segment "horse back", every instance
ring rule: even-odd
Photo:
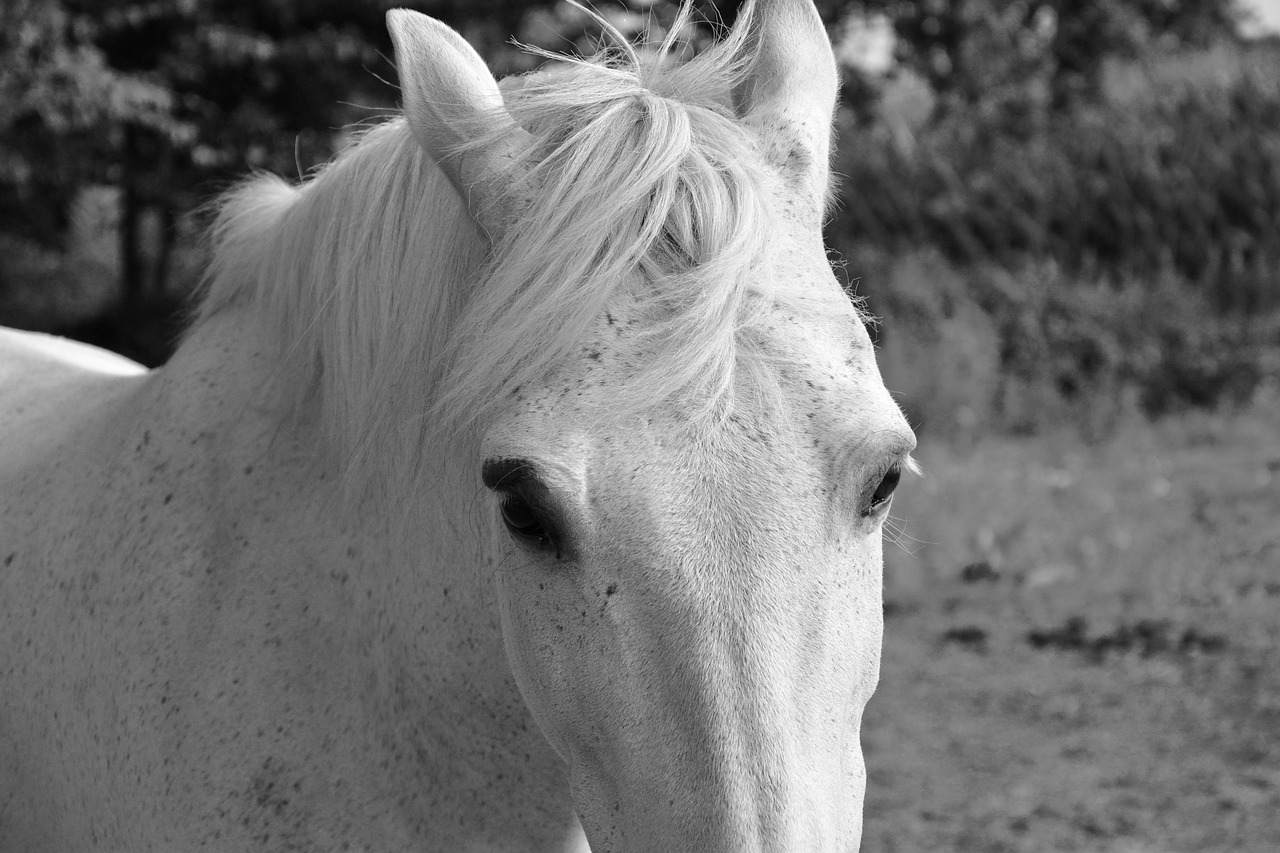
[[[34,439],[73,424],[84,414],[111,398],[127,392],[146,371],[141,365],[102,349],[56,336],[0,328],[0,434],[6,437],[0,445],[0,463],[28,461],[36,447],[23,440],[28,437]]]
[[[0,506],[12,511],[14,503],[27,500],[22,482],[38,477],[42,469],[64,467],[75,457],[101,455],[111,441],[112,426],[130,415],[129,396],[142,385],[147,372],[141,365],[99,348],[55,336],[0,328],[0,445]],[[5,530],[4,518],[0,517],[0,532]]]

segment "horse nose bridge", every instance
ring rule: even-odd
[[[664,766],[662,774],[636,773],[637,766],[597,787],[609,796],[578,796],[580,815],[594,850],[637,851],[696,851],[700,853],[845,853],[856,850],[861,823],[861,775],[849,768],[861,766],[859,754],[841,762],[829,754],[816,755],[806,750],[778,749],[778,741],[743,738],[734,746],[722,731],[695,750],[683,750],[681,767]],[[613,842],[597,843],[601,837],[612,838]]]
[[[793,754],[831,751],[840,732],[855,718],[878,675],[879,636],[855,631],[851,625],[879,606],[847,574],[832,543],[817,542],[818,531],[808,530],[809,555],[797,557],[792,539],[771,537],[767,547],[752,549],[738,546],[724,549],[720,559],[678,573],[683,581],[656,593],[632,627],[650,635],[645,647],[654,652],[667,687],[679,684],[689,717],[713,732],[733,732],[743,756],[766,757],[772,749],[785,747]],[[722,739],[720,746],[727,749],[734,741]]]
[[[633,741],[625,746],[626,761],[601,772],[610,778],[606,788],[616,794],[610,819],[630,839],[645,837],[643,846],[616,848],[772,853],[843,850],[861,808],[851,766],[860,766],[856,727],[847,728],[848,716],[829,707],[847,699],[846,695],[824,696],[826,712],[815,714],[803,703],[820,699],[812,690],[797,689],[792,657],[738,636],[724,624],[699,632],[695,642],[667,642],[647,685],[631,694]]]
[[[849,762],[839,762],[835,774],[818,774],[814,766],[832,764],[828,757],[800,756],[786,768],[760,758],[759,751],[739,750],[737,761],[713,760],[702,754],[696,773],[671,773],[660,779],[630,774],[604,787],[615,797],[596,801],[595,807],[578,808],[593,850],[636,851],[696,851],[700,853],[853,853],[861,830],[861,774],[848,771],[848,763],[861,767],[860,756]]]
[[[842,847],[860,811],[859,789],[848,769],[858,763],[856,720],[870,645],[847,627],[871,603],[839,552],[846,539],[828,531],[819,494],[791,478],[760,485],[744,477],[739,491],[705,491],[686,483],[684,468],[674,464],[661,496],[643,489],[626,493],[626,519],[644,518],[645,525],[617,525],[602,566],[621,579],[606,611],[617,635],[617,667],[607,673],[610,717],[624,722],[606,743],[583,754],[583,777],[603,780],[597,790],[611,791],[600,820],[646,842],[603,849],[792,852],[856,849],[856,843]],[[634,540],[629,535],[638,527],[657,529],[662,534]],[[671,496],[697,502],[696,512]]]

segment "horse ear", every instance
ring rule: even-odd
[[[506,110],[498,86],[481,57],[458,32],[438,21],[408,9],[392,9],[387,12],[387,25],[392,38],[402,90],[403,109],[414,136],[466,201],[474,218],[492,236],[501,218],[497,213],[502,194],[496,176],[520,150],[522,134]],[[473,140],[486,138],[493,141],[476,145]]]
[[[839,81],[835,58],[824,27],[812,0],[760,0],[738,26],[750,27],[743,48],[755,56],[746,78],[732,92],[738,116],[760,126],[768,141],[781,135],[777,156],[789,170],[799,169],[821,199],[826,198],[832,123]]]

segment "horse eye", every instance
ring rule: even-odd
[[[886,472],[871,498],[868,508],[864,514],[869,515],[883,506],[892,496],[901,478],[901,465],[895,464]]]
[[[502,499],[501,510],[503,522],[510,533],[517,539],[540,549],[559,549],[554,537],[533,509],[525,500],[514,494],[508,494]]]

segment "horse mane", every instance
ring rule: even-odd
[[[350,468],[421,458],[423,443],[484,422],[523,385],[541,379],[575,348],[621,287],[641,303],[654,361],[633,383],[638,407],[678,398],[698,412],[725,411],[731,402],[734,369],[756,350],[744,333],[769,301],[766,250],[770,217],[759,141],[735,119],[731,93],[744,79],[754,58],[745,50],[747,26],[683,65],[664,59],[665,49],[646,56],[629,47],[559,64],[503,85],[507,108],[530,142],[499,181],[527,201],[516,222],[489,247],[444,175],[419,147],[403,118],[377,125],[300,187],[273,176],[258,176],[224,196],[213,232],[213,258],[197,323],[233,304],[246,304],[269,324],[298,375],[286,384],[299,401],[318,395],[326,428]]]

